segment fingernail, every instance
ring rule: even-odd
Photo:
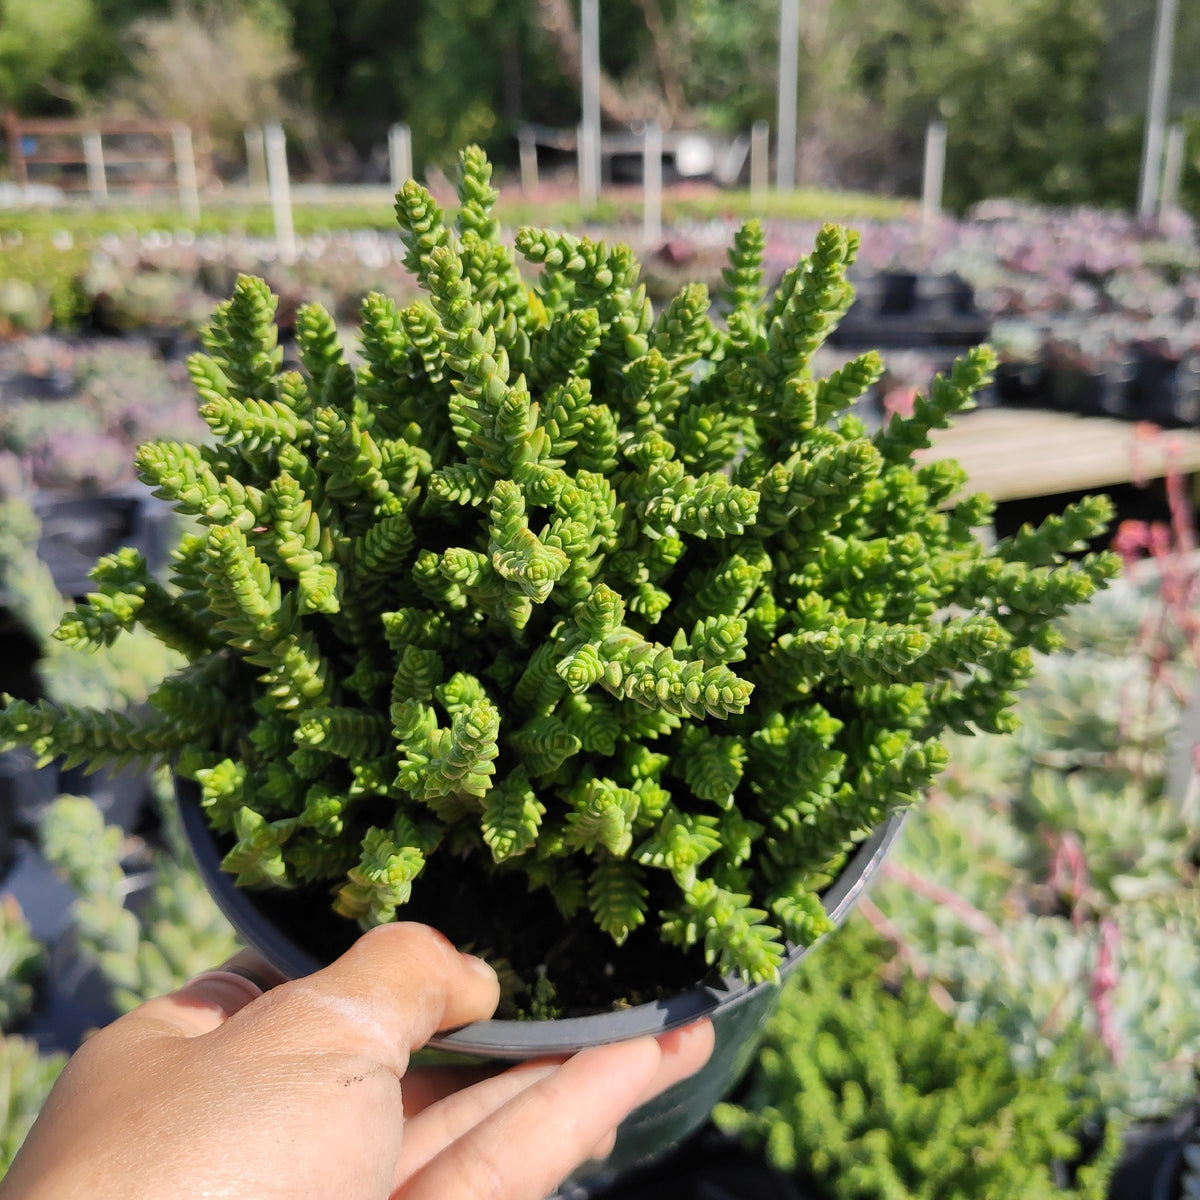
[[[263,989],[243,975],[225,970],[212,970],[195,976],[176,991],[175,995],[195,997],[206,1003],[214,1003],[227,1012],[234,1012],[264,995]]]
[[[618,1132],[614,1129],[597,1143],[592,1149],[589,1155],[589,1160],[593,1162],[602,1162],[609,1157],[615,1148]]]
[[[252,982],[264,992],[287,981],[287,977],[282,974],[274,967],[254,951],[242,948],[222,964],[217,970],[240,975]]]
[[[460,958],[469,969],[480,977],[491,983],[498,983],[498,976],[495,970],[484,960],[474,955],[460,952]]]

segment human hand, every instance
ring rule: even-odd
[[[138,1200],[168,1196],[221,1197],[230,1200],[386,1200],[540,1200],[582,1161],[607,1152],[616,1124],[639,1104],[703,1066],[712,1048],[712,1027],[706,1021],[666,1035],[584,1050],[569,1059],[518,1064],[497,1074],[453,1068],[408,1068],[409,1056],[436,1032],[492,1016],[500,994],[495,974],[424,925],[401,923],[374,928],[326,970],[266,990],[231,969],[206,973],[171,995],[149,1001],[91,1037],[69,1062],[0,1187],[0,1200]]]

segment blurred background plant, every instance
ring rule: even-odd
[[[165,362],[148,342],[96,341],[74,345],[44,340],[0,345],[0,453],[14,457],[10,471],[25,480],[28,486],[66,495],[93,495],[134,481],[133,454],[138,444],[149,438],[190,438],[202,436],[206,427],[197,415],[193,395],[182,362]],[[56,393],[48,400],[46,390]]]
[[[0,339],[42,332],[52,326],[63,329],[72,329],[87,309],[80,279],[91,256],[90,249],[71,238],[69,244],[54,231],[47,236],[26,238],[19,230],[0,237]]]
[[[44,965],[44,949],[33,937],[21,909],[11,896],[0,896],[0,1030],[12,1028],[18,1020],[28,1012],[33,1003],[34,985]]]
[[[1064,629],[1064,650],[1040,660],[1018,740],[961,739],[936,797],[910,823],[885,885],[865,908],[899,964],[884,981],[914,973],[959,1028],[976,1022],[1000,1029],[1018,1072],[1033,1080],[1060,1043],[1059,1075],[1087,1075],[1091,1099],[1109,1112],[1160,1119],[1196,1097],[1200,921],[1195,884],[1200,823],[1194,777],[1179,765],[1196,673],[1196,581],[1187,530],[1125,528],[1131,577]],[[1010,363],[1044,389],[1050,368],[1115,380],[1101,403],[1120,405],[1143,357],[1194,391],[1200,338],[1200,253],[1193,225],[1171,213],[1153,235],[1126,214],[1136,193],[1154,0],[809,0],[801,16],[798,179],[813,191],[769,195],[763,205],[770,263],[790,266],[820,219],[844,216],[863,228],[862,268],[958,273],[971,284]],[[526,121],[573,129],[579,104],[577,5],[567,0],[408,0],[393,6],[324,0],[7,0],[0,28],[0,105],[31,115],[150,113],[192,123],[201,157],[229,184],[247,180],[242,127],[282,119],[297,175],[322,181],[387,182],[387,127],[409,122],[418,175],[445,164],[465,141],[483,141],[496,162],[516,166],[515,130]],[[352,325],[362,294],[376,286],[403,296],[408,282],[388,205],[297,205],[298,259],[279,262],[268,210],[230,204],[214,190],[198,222],[148,208],[0,213],[0,494],[0,582],[7,618],[38,651],[31,687],[85,704],[139,703],[168,666],[154,646],[125,637],[107,655],[87,657],[47,638],[65,604],[38,556],[33,489],[91,493],[127,484],[131,445],[149,436],[193,438],[198,427],[178,357],[239,269],[265,274],[288,312],[313,299]],[[94,791],[46,806],[46,854],[81,891],[67,943],[83,959],[101,963],[120,1006],[220,959],[227,936],[189,871],[172,857],[172,834],[153,801],[130,828],[102,830],[103,781],[71,779],[69,789]],[[601,7],[602,105],[609,130],[653,117],[672,130],[703,127],[732,135],[775,115],[779,0],[606,0]],[[716,277],[731,226],[755,204],[746,191],[667,196],[665,244],[647,274],[666,296],[685,278]],[[0,1044],[0,1172],[60,1063],[11,1033]],[[11,900],[0,904],[0,1031],[24,1027],[48,960]],[[1169,116],[1187,131],[1181,205],[1200,212],[1200,23],[1179,22]],[[925,126],[936,118],[948,129],[947,215],[927,230],[893,197],[917,195]],[[909,403],[939,363],[925,348],[889,353],[884,410]],[[584,223],[575,203],[562,216],[511,188],[501,203],[507,223]],[[607,194],[589,219],[637,239],[641,200]]]
[[[1171,476],[1172,525],[1122,524],[1114,542],[1128,562],[1125,577],[1059,625],[1061,648],[1037,657],[1034,675],[1017,708],[1022,723],[1014,736],[953,737],[950,764],[927,803],[911,815],[871,897],[787,987],[750,1082],[714,1115],[718,1126],[765,1154],[806,1196],[855,1197],[1105,1195],[1124,1132],[1136,1122],[1147,1145],[1169,1145],[1200,1095],[1200,897],[1195,883],[1200,855],[1200,571],[1184,480]],[[1153,1196],[1189,1195],[1200,1170],[1194,1145],[1183,1152],[1179,1190]],[[1121,1196],[1150,1195],[1133,1158],[1122,1161]]]
[[[1165,1118],[1194,1100],[1200,1052],[1200,897],[1196,885],[1200,825],[1193,748],[1200,735],[1193,703],[1197,679],[1197,567],[1188,512],[1175,479],[1175,530],[1126,523],[1115,542],[1129,556],[1129,572],[1102,598],[1062,623],[1063,649],[1040,658],[1031,684],[1018,707],[1022,728],[1007,742],[989,736],[954,739],[950,766],[925,810],[912,816],[880,886],[863,910],[905,963],[962,1019],[993,1021],[1003,1032],[1019,1065],[1032,1066],[1075,1030],[1074,1063],[1107,1111],[1141,1119]]]
[[[116,1011],[125,1012],[148,999],[169,992],[202,971],[220,964],[237,950],[236,939],[192,867],[182,837],[176,825],[169,778],[159,778],[159,814],[167,819],[153,842],[129,835],[118,826],[107,825],[95,803],[86,796],[60,795],[46,811],[41,828],[41,851],[78,896],[71,909],[73,943],[86,960],[96,962],[109,986]]]
[[[94,795],[62,795],[31,808],[13,807],[13,794],[0,793],[0,819],[16,825],[16,864],[8,875],[8,854],[0,864],[0,1173],[2,1177],[81,1030],[56,1026],[55,1000],[70,996],[93,971],[103,998],[101,1013],[116,1015],[153,996],[172,990],[197,973],[221,962],[237,949],[234,935],[194,872],[177,824],[167,775],[147,779],[142,810],[122,813],[124,824],[109,823],[100,801],[112,799],[101,784]],[[38,521],[25,499],[11,495],[0,504],[0,590],[9,611],[19,613],[27,636],[38,646],[35,686],[41,693],[84,705],[140,704],[173,663],[167,654],[146,642],[89,656],[49,637],[67,605],[37,554]],[[29,881],[31,897],[46,903],[39,876],[56,872],[75,896],[50,946],[39,943],[17,896]],[[63,775],[62,784],[93,786],[85,777]],[[119,786],[141,797],[134,780],[122,779]]]
[[[809,969],[789,980],[749,1083],[735,1103],[720,1104],[713,1115],[718,1126],[764,1152],[773,1167],[799,1178],[808,1195],[848,1200],[935,1200],[954,1196],[1012,1200],[1068,1195],[1103,1200],[1120,1147],[1120,1122],[1100,1122],[1086,1083],[1070,1070],[1073,1033],[1068,1030],[1052,1055],[1015,1066],[1005,1036],[990,1020],[958,1019],[939,1008],[925,984],[906,971],[887,977],[888,948],[857,919],[831,937]]]
[[[31,938],[28,925],[16,904],[0,895],[0,1024],[0,1174],[2,1178],[66,1060],[66,1053],[41,1054],[35,1042],[13,1032],[28,1013],[33,1003],[33,989],[27,977],[30,961],[40,961],[42,950]]]
[[[64,794],[43,813],[42,853],[76,893],[66,931],[53,946],[56,971],[46,974],[46,951],[34,939],[17,903],[0,888],[0,1179],[19,1147],[67,1056],[64,1050],[45,1051],[45,1044],[60,1041],[62,1033],[38,1015],[47,1002],[45,991],[94,967],[99,970],[113,1016],[146,1000],[173,990],[195,975],[222,962],[238,949],[236,939],[195,873],[177,831],[171,828],[172,810],[166,796],[160,810],[167,819],[165,834],[152,840],[129,835],[118,826],[107,826],[93,799]]]

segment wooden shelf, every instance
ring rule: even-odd
[[[1097,489],[1117,484],[1159,479],[1173,469],[1188,475],[1200,471],[1200,432],[1193,430],[1163,430],[1156,426],[1101,417],[1087,417],[1035,409],[983,408],[960,415],[950,429],[932,432],[932,448],[916,453],[919,461],[954,457],[967,473],[969,490],[986,492],[997,502]]]

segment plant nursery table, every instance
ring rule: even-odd
[[[1200,473],[1200,431],[1189,429],[1165,430],[1150,424],[1035,409],[994,407],[977,409],[957,417],[952,428],[932,432],[933,447],[918,454],[918,459],[956,458],[967,473],[969,490],[987,492],[997,503],[1099,489],[1120,484],[1138,484],[1159,479],[1174,471],[1189,477]]]

